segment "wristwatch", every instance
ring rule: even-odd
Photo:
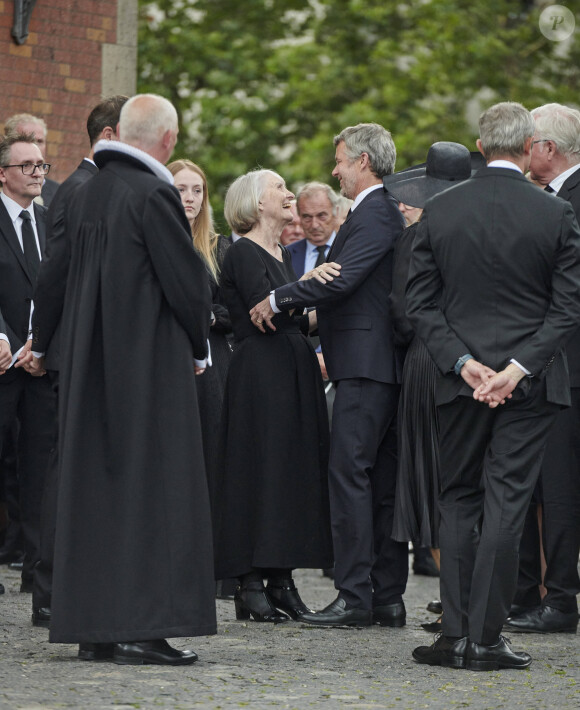
[[[470,354],[465,354],[459,358],[455,364],[454,369],[455,374],[459,376],[461,372],[461,370],[468,360],[473,359],[473,356]]]

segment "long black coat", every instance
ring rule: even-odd
[[[143,162],[112,147],[95,154],[101,172],[78,190],[66,216],[71,252],[62,326],[60,409],[60,463],[51,632],[51,642],[119,642],[216,633],[209,502],[203,460],[193,358],[204,358],[210,319],[209,291],[205,266],[192,247],[190,231],[177,191],[154,174]]]

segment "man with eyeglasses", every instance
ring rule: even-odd
[[[6,326],[0,336],[10,348],[11,362],[0,382],[0,442],[4,442],[18,421],[18,436],[16,444],[20,515],[23,536],[24,558],[20,591],[32,592],[32,570],[39,556],[39,531],[42,494],[49,453],[54,444],[56,415],[54,395],[42,369],[35,378],[19,366],[24,353],[28,337],[33,292],[40,263],[44,253],[46,209],[34,203],[34,198],[40,194],[44,177],[51,167],[44,163],[42,152],[30,133],[3,138],[0,142],[0,180],[2,187],[0,198],[0,309]]]
[[[22,113],[13,115],[6,120],[4,130],[5,136],[12,136],[26,134],[32,134],[43,156],[47,158],[46,149],[47,151],[46,142],[48,129],[46,123],[42,118],[26,113]],[[49,208],[51,202],[54,197],[59,186],[59,183],[49,178],[45,177],[42,186],[41,194],[35,198],[35,202]]]
[[[578,443],[578,433],[580,422],[580,331],[576,331],[566,346],[570,381],[572,406],[561,411],[548,439],[538,485],[528,513],[521,542],[518,587],[507,628],[513,631],[543,633],[576,632],[578,624],[577,595],[580,591],[578,560],[580,549],[580,454]],[[535,124],[535,132],[531,154],[530,175],[540,186],[571,203],[577,218],[580,219],[580,111],[552,102],[531,111]],[[542,580],[537,504],[542,505],[542,527],[543,549],[547,566]],[[547,590],[545,597],[541,598],[539,586],[543,583]]]

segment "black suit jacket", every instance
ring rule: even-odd
[[[33,295],[34,285],[32,277],[28,271],[24,255],[11,219],[2,201],[0,199],[0,308],[5,322],[6,332],[13,354],[24,345],[28,337],[31,301]],[[34,210],[39,241],[42,254],[44,254],[46,239],[45,233],[46,217],[46,208],[34,203]],[[3,377],[8,377],[10,373],[6,373]]]
[[[69,242],[65,235],[65,211],[73,198],[75,190],[98,172],[98,168],[91,161],[84,159],[73,173],[60,185],[47,214],[47,231],[46,252],[39,271],[34,296],[35,307],[32,320],[33,342],[33,350],[37,352],[45,352],[45,368],[52,370],[59,370],[60,348],[60,323],[65,293],[67,271],[63,270],[57,277],[47,278],[53,262],[67,264],[70,247]],[[66,254],[66,259],[61,259],[61,254]]]
[[[407,296],[408,312],[417,334],[423,339],[444,376],[439,381],[436,395],[438,404],[450,401],[458,394],[472,395],[472,390],[452,370],[458,358],[468,353],[495,370],[503,369],[512,357],[536,377],[545,377],[548,402],[570,405],[569,379],[563,347],[580,322],[580,229],[570,205],[534,186],[520,172],[503,168],[484,168],[469,180],[444,192],[428,201],[414,241]]]
[[[566,347],[570,377],[570,385],[573,387],[580,387],[580,329],[577,329],[570,339]],[[577,220],[580,222],[580,168],[571,175],[566,180],[557,194],[557,196],[570,202],[576,215]]]
[[[332,381],[349,378],[365,378],[392,384],[400,382],[401,360],[399,349],[395,348],[393,330],[389,310],[388,298],[392,285],[392,266],[394,245],[404,226],[404,220],[394,199],[381,186],[367,195],[341,226],[326,260],[335,261],[342,266],[340,276],[325,285],[314,279],[292,283],[275,290],[276,302],[280,310],[288,310],[297,306],[317,306],[319,334],[329,376]]]

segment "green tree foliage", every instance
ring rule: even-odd
[[[392,131],[398,149],[398,170],[424,160],[428,147],[437,140],[456,140],[474,149],[480,110],[500,100],[517,100],[530,108],[552,100],[576,106],[580,92],[580,51],[576,35],[566,42],[549,41],[540,33],[538,18],[544,3],[496,0],[403,0],[397,3],[384,0],[162,0],[140,3],[139,90],[163,94],[177,106],[180,115],[181,133],[175,156],[193,158],[206,170],[219,227],[226,228],[219,218],[225,189],[236,176],[259,165],[280,171],[291,187],[315,178],[334,184],[331,174],[334,152],[332,137],[344,127],[363,121],[377,121]],[[580,22],[578,0],[565,3]]]

